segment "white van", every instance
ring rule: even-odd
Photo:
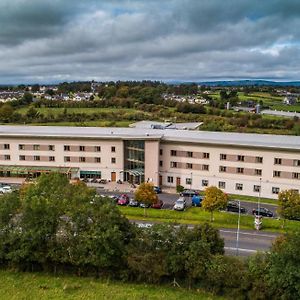
[[[11,187],[9,186],[4,186],[0,187],[0,194],[2,194],[11,193],[12,191]]]

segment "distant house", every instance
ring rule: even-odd
[[[286,96],[283,100],[283,104],[288,105],[292,105],[296,104],[297,100],[296,97]]]

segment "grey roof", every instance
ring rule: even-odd
[[[164,122],[152,121],[148,121],[143,120],[135,123],[130,124],[129,127],[139,128],[148,129],[154,129],[152,128],[159,129],[171,129],[190,130],[194,130],[196,129],[203,124],[203,122],[199,122],[179,123]]]
[[[278,116],[289,117],[291,118],[296,117],[300,118],[300,113],[296,112],[285,111],[271,110],[264,110],[260,112],[262,113],[260,114],[264,114]]]
[[[78,138],[85,139],[89,138],[98,139],[160,139],[164,141],[188,142],[204,144],[241,146],[271,148],[279,149],[300,150],[300,137],[296,136],[257,134],[237,133],[217,132],[182,130],[151,129],[129,128],[97,127],[73,127],[51,126],[0,126],[0,137],[24,137],[57,138]]]

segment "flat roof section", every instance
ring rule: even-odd
[[[124,140],[129,139],[145,139],[143,140],[159,139],[163,141],[169,141],[183,143],[187,142],[204,144],[219,145],[257,147],[277,149],[296,150],[300,150],[300,137],[296,136],[259,134],[223,132],[194,131],[190,130],[179,130],[128,128],[98,127],[74,127],[52,126],[8,126],[2,125],[0,128],[0,137],[7,137],[54,138],[71,139],[69,138],[92,139],[120,139]]]

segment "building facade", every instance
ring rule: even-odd
[[[157,185],[172,187],[179,185],[189,188],[200,190],[212,185],[216,186],[228,193],[273,198],[277,198],[279,191],[287,189],[300,190],[300,137],[233,133],[220,133],[183,130],[122,128],[47,127],[29,126],[0,126],[0,176],[11,176],[34,177],[40,174],[54,171],[66,173],[71,178],[80,177],[101,178],[113,181],[121,180],[139,183],[147,180]]]

